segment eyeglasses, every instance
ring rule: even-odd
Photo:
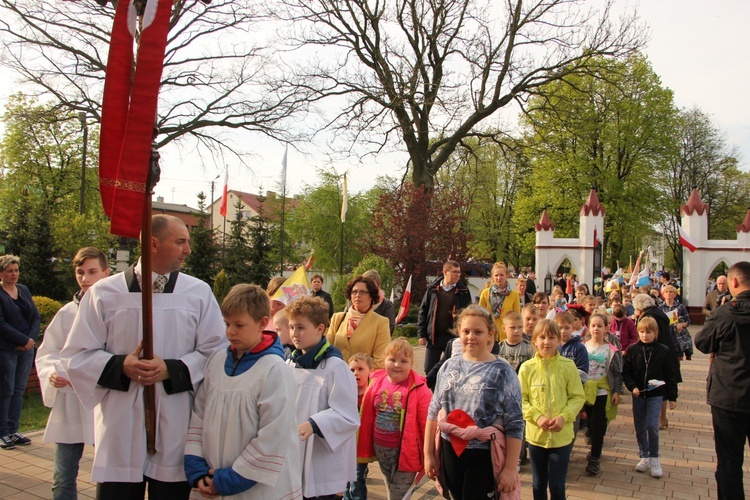
[[[352,296],[359,295],[369,295],[369,291],[365,290],[352,290],[351,293]]]

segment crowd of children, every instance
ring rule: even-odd
[[[661,477],[659,458],[659,414],[663,400],[677,401],[677,384],[669,349],[654,341],[658,334],[657,322],[648,317],[634,324],[621,301],[613,300],[609,311],[571,284],[556,293],[552,301],[541,291],[519,311],[518,294],[509,290],[503,266],[497,265],[487,297],[489,309],[475,304],[461,310],[455,322],[456,341],[449,342],[441,362],[426,379],[414,370],[414,352],[410,342],[397,337],[384,348],[384,369],[373,370],[373,357],[357,352],[347,359],[325,337],[330,318],[327,304],[320,298],[302,296],[286,306],[271,301],[267,292],[255,285],[235,285],[221,304],[229,347],[211,356],[196,397],[185,448],[184,468],[194,498],[224,496],[244,498],[366,499],[368,464],[378,461],[389,499],[409,498],[423,474],[434,480],[443,493],[457,499],[490,498],[520,498],[519,470],[529,454],[534,498],[564,498],[567,469],[579,425],[585,416],[589,474],[599,474],[606,427],[616,414],[623,385],[632,393],[633,412],[640,459],[634,470]],[[55,406],[45,439],[57,442],[61,472],[55,476],[56,489],[74,487],[78,460],[91,429],[83,409],[64,403],[66,382],[55,358],[68,333],[73,302],[53,320],[37,361],[45,388],[45,403]],[[74,261],[82,293],[108,270],[104,255],[86,250]],[[71,419],[87,425],[68,433]]]

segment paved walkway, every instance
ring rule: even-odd
[[[664,478],[655,479],[646,474],[634,472],[633,468],[638,460],[637,446],[633,429],[630,397],[625,397],[618,417],[609,428],[605,442],[601,473],[593,477],[584,471],[586,448],[581,438],[575,445],[568,477],[568,499],[668,498],[701,500],[717,498],[714,479],[715,457],[709,409],[705,402],[705,380],[708,368],[708,357],[697,353],[690,362],[682,362],[684,383],[680,385],[680,396],[677,409],[669,414],[670,428],[661,432],[661,461],[664,471]],[[34,440],[32,445],[5,451],[0,449],[0,499],[24,499],[51,498],[53,459],[53,447],[41,443],[42,431],[27,434]],[[81,498],[94,497],[94,485],[89,482],[93,448],[87,447],[82,460],[79,486]],[[369,498],[377,500],[386,498],[381,474],[377,465],[372,464],[368,481]],[[531,499],[531,468],[527,465],[522,468],[522,499]],[[430,482],[424,481],[413,498],[418,499],[435,499],[437,495]],[[750,499],[750,450],[746,447],[745,462],[745,492]],[[416,349],[417,367],[422,365],[423,349]],[[694,335],[700,328],[690,328]]]

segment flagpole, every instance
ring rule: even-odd
[[[141,281],[142,303],[142,358],[151,360],[154,356],[153,347],[153,322],[152,291],[152,256],[151,252],[152,228],[152,196],[153,188],[158,181],[160,173],[159,160],[159,155],[155,141],[152,146],[150,163],[148,173],[141,227]],[[156,425],[155,396],[155,385],[144,385],[145,413],[145,420],[148,454],[152,455],[156,453],[155,439]],[[154,140],[158,134],[155,127],[154,132]]]
[[[280,270],[279,275],[283,277],[284,267],[284,236],[285,214],[285,204],[286,182],[287,156],[288,150],[288,146],[287,144],[282,161],[282,183],[281,187],[282,193],[281,229],[280,232]]]
[[[348,210],[348,190],[347,183],[346,174],[344,174],[343,179],[343,183],[341,213],[341,225],[340,248],[340,265],[339,269],[340,275],[343,275],[344,263],[344,226],[346,219],[346,214]]]

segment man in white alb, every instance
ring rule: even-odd
[[[189,235],[185,224],[176,217],[157,215],[152,218],[152,242],[143,249],[151,251],[153,290],[153,360],[141,360],[142,321],[140,261],[122,273],[100,281],[87,292],[80,304],[79,311],[66,344],[60,354],[72,384],[84,407],[95,410],[95,453],[91,476],[97,487],[97,499],[143,499],[148,484],[149,498],[187,499],[191,491],[183,471],[183,454],[194,394],[203,378],[206,361],[213,352],[225,346],[224,324],[219,307],[208,284],[178,271],[190,251]],[[156,396],[156,454],[147,454],[144,409],[144,388],[154,384]]]

